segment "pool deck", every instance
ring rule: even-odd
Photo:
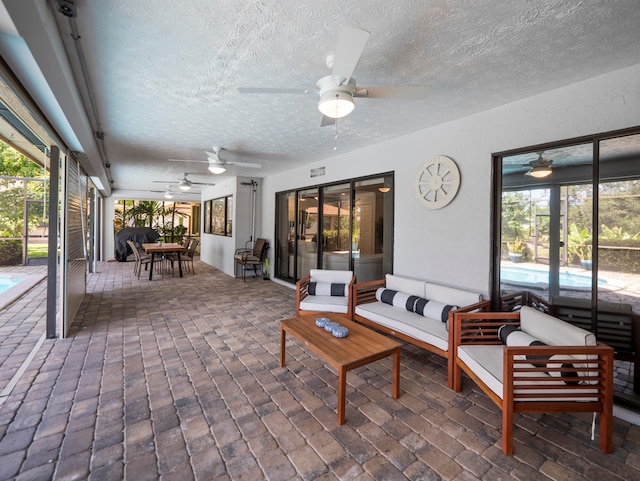
[[[29,271],[18,271],[17,268],[12,268],[8,270],[0,269],[0,274],[4,277],[19,278],[23,280],[16,285],[13,286],[0,294],[0,309],[2,309],[16,300],[46,278],[46,271],[42,274],[33,274],[33,268],[29,267]]]

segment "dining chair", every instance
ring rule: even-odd
[[[189,264],[190,266],[190,270],[192,274],[195,274],[194,263],[194,259],[196,250],[199,244],[199,240],[194,238],[190,238],[187,247],[185,251],[181,253],[181,261],[183,265],[183,269],[189,270]]]
[[[138,248],[134,242],[130,240],[127,240],[127,243],[130,247],[133,253],[135,264],[134,269],[134,273],[139,279],[143,264],[146,271],[152,260],[152,256],[149,254],[141,254]],[[153,260],[154,262],[162,264],[162,258],[163,257],[159,256]]]

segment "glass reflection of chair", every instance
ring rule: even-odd
[[[241,249],[236,249],[234,256],[234,273],[236,273],[239,266],[242,270],[243,281],[246,281],[246,271],[248,268],[252,268],[254,272],[254,277],[256,277],[259,271],[262,276],[263,274],[262,265],[265,260],[269,245],[267,241],[262,238],[257,238],[251,250],[249,247],[251,241],[248,242],[245,248]]]

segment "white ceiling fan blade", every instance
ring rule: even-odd
[[[240,166],[238,167],[257,168],[261,168],[262,166],[261,164],[257,163],[243,162],[231,161],[227,161],[226,164],[231,165]]]
[[[259,88],[243,87],[239,87],[237,92],[244,94],[306,94],[317,91],[315,88],[311,89],[297,88]]]
[[[430,86],[383,86],[379,87],[357,87],[354,97],[376,98],[399,99],[416,99],[414,100],[424,99],[428,94],[430,90]]]
[[[329,126],[333,126],[335,123],[336,119],[323,115],[322,118],[320,126],[323,127]]]
[[[176,181],[161,181],[155,180],[152,182],[156,183],[160,183],[168,185],[171,184],[176,184],[180,182]]]
[[[193,185],[202,185],[213,186],[217,184],[213,183],[209,183],[195,182],[191,181],[190,183]]]
[[[339,27],[332,74],[338,83],[346,83],[351,78],[363,51],[370,34],[368,31],[345,25]]]
[[[168,161],[175,162],[186,162],[203,163],[207,163],[207,161],[191,159],[168,159]]]

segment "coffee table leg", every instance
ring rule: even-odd
[[[286,355],[285,351],[286,343],[286,332],[281,325],[280,332],[280,367],[284,367],[286,363]]]
[[[344,424],[345,420],[345,413],[346,391],[346,385],[347,371],[346,367],[343,366],[338,369],[338,396],[337,417],[337,421],[339,425]]]
[[[400,348],[398,348],[394,351],[393,358],[393,398],[398,399],[400,395]]]

